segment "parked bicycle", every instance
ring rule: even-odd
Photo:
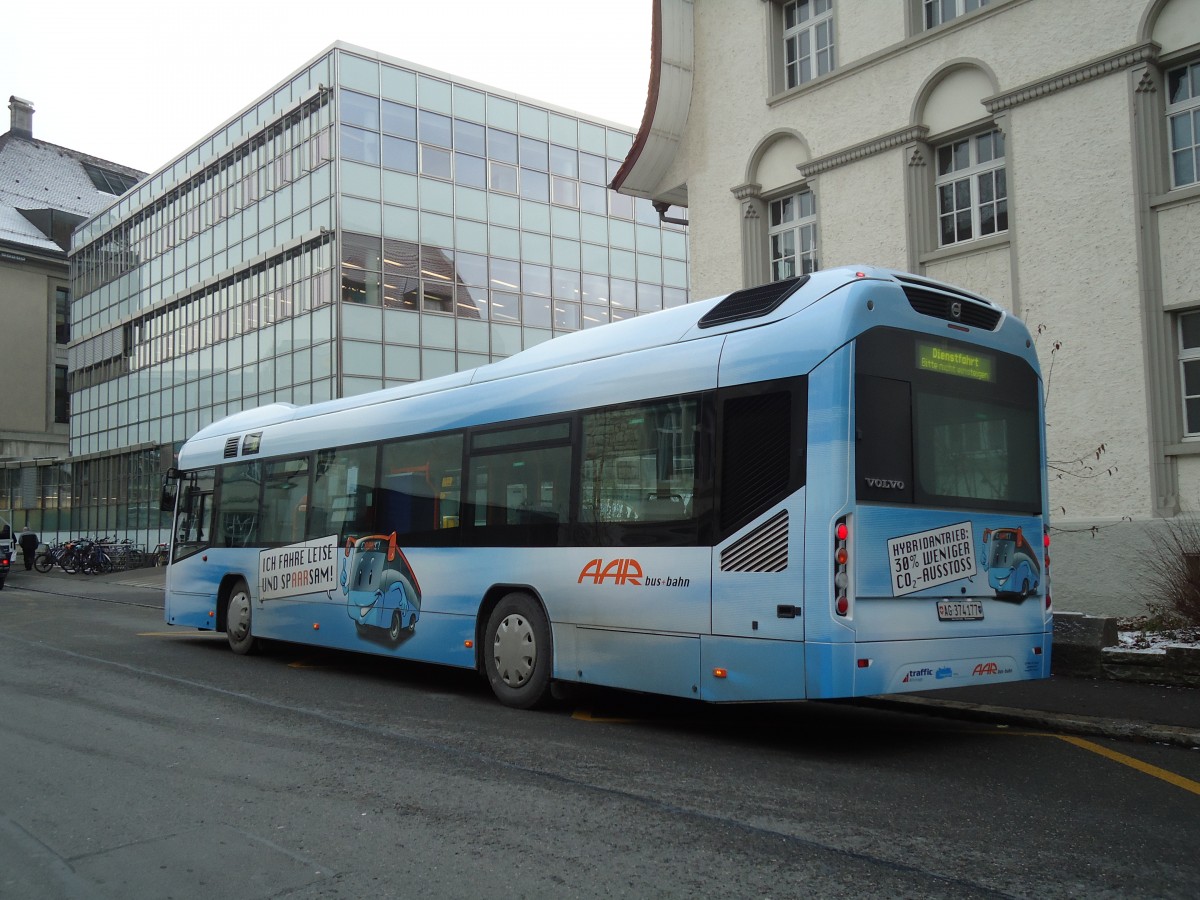
[[[72,574],[78,570],[79,564],[75,540],[47,545],[45,550],[38,553],[34,560],[34,568],[41,573],[46,573],[56,566],[60,568],[65,572]]]

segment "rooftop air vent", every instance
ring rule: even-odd
[[[228,438],[225,444],[224,451],[224,459],[234,458],[238,455],[239,439],[238,437]]]
[[[991,331],[995,329],[1003,315],[1001,310],[981,299],[968,294],[940,286],[933,286],[919,281],[900,278],[904,292],[912,308],[918,313],[955,323]]]
[[[777,308],[793,293],[809,280],[810,276],[805,275],[731,293],[705,314],[699,321],[698,326],[704,328],[765,316]]]

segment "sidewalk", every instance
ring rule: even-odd
[[[867,698],[859,703],[880,708],[1088,736],[1152,741],[1200,749],[1200,688],[1077,676],[1057,673],[1049,679],[1006,683]],[[100,576],[69,575],[56,570],[49,573],[25,572],[19,565],[10,575],[6,588],[39,590],[114,601],[131,601],[161,606],[166,567],[142,568]]]
[[[866,701],[871,706],[1086,736],[1142,740],[1200,749],[1200,688],[1175,685],[1165,685],[1056,674],[1049,679],[995,684],[872,698]]]

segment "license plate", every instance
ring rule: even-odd
[[[938,616],[940,621],[961,621],[980,620],[984,618],[982,600],[942,600],[937,603]]]

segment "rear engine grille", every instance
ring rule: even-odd
[[[992,331],[996,328],[1002,316],[1002,311],[968,295],[944,292],[904,282],[903,290],[912,308],[921,314],[968,326]]]
[[[704,328],[767,315],[783,303],[787,298],[809,280],[810,276],[806,275],[738,291],[729,295],[714,307],[699,320],[698,327]]]

